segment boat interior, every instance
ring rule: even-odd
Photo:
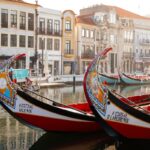
[[[120,99],[120,100],[129,105],[137,109],[143,110],[144,112],[150,115],[150,95],[139,95],[137,96],[131,96],[126,98],[126,97],[121,96]],[[117,95],[119,95],[118,93]]]

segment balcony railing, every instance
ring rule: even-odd
[[[150,45],[150,40],[148,39],[141,39],[140,41],[139,39],[139,44],[142,45]]]
[[[61,36],[62,34],[62,30],[59,30],[57,31],[53,29],[52,29],[38,28],[37,30],[39,35],[48,35],[57,36]]]
[[[150,58],[150,54],[139,54],[139,57],[142,58]]]
[[[65,55],[73,55],[74,54],[74,50],[72,49],[65,49],[64,52]]]
[[[26,25],[24,24],[20,24],[20,29],[26,30],[24,29],[26,29]]]
[[[1,25],[2,28],[8,28],[8,22],[2,22]]]
[[[132,58],[134,55],[134,53],[132,52],[123,52],[123,57],[126,58]]]
[[[89,50],[85,51],[85,52],[81,54],[81,58],[84,59],[93,59],[95,56],[95,52],[91,50]]]

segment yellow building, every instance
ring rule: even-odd
[[[75,13],[71,10],[65,10],[62,14],[62,74],[74,74],[76,71],[76,47],[75,30]]]

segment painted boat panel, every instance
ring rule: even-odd
[[[106,82],[108,84],[119,84],[120,82],[119,78],[106,75],[102,74],[99,74],[100,77],[99,78],[100,82],[104,82],[102,83]]]
[[[124,84],[131,85],[135,85],[146,84],[150,84],[150,79],[146,79],[144,78],[142,79],[138,78],[140,79],[132,77],[131,77],[123,73],[120,73],[120,81]]]
[[[136,105],[133,106],[126,103],[121,100],[121,95],[119,95],[112,90],[108,90],[108,86],[105,86],[98,81],[96,66],[98,59],[99,59],[104,56],[100,54],[100,56],[97,56],[93,61],[88,68],[84,78],[84,91],[87,99],[92,110],[99,120],[99,121],[102,126],[110,136],[117,137],[133,139],[150,139],[150,111],[146,111],[141,107],[136,107]],[[147,95],[147,98],[149,98],[149,95]],[[142,96],[138,99],[142,98]],[[149,105],[150,104],[148,104],[147,109]]]
[[[21,122],[33,126],[43,129],[47,131],[68,132],[90,132],[97,131],[101,130],[101,128],[97,122],[95,121],[97,121],[94,115],[92,114],[75,108],[75,106],[79,106],[77,104],[73,106],[67,106],[48,99],[43,97],[39,95],[35,95],[38,97],[33,96],[35,93],[31,91],[30,90],[30,94],[22,89],[16,84],[11,81],[9,77],[7,69],[11,63],[12,62],[20,57],[20,55],[17,56],[12,58],[6,62],[4,63],[3,68],[1,65],[0,78],[0,102],[3,107],[13,116]],[[40,101],[44,99],[46,100],[44,101],[46,102]],[[46,101],[47,101],[49,102],[47,104]],[[80,106],[81,108],[81,103]],[[32,96],[31,95],[32,92]]]

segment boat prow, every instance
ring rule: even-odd
[[[65,105],[56,102],[40,95],[33,91],[31,91],[27,89],[25,90],[21,88],[16,84],[11,81],[9,76],[8,73],[9,64],[16,59],[21,58],[19,56],[15,57],[14,57],[7,61],[10,63],[5,63],[2,68],[0,72],[0,102],[2,105],[7,111],[9,113],[21,122],[47,131],[64,132],[89,132],[100,131],[101,129],[94,115],[89,112],[89,108],[87,109],[88,111],[86,111],[87,103],[83,104],[78,104],[70,106]]]
[[[103,54],[98,55],[94,60],[89,66],[86,73],[85,72],[84,83],[84,91],[87,99],[91,107],[91,108],[98,119],[101,125],[109,135],[114,137],[117,138],[140,139],[150,139],[150,95],[133,96],[131,97],[126,98],[119,94],[114,90],[110,90],[108,86],[106,86],[100,82],[99,82],[97,70],[98,66],[98,62],[101,57],[103,57]]]

